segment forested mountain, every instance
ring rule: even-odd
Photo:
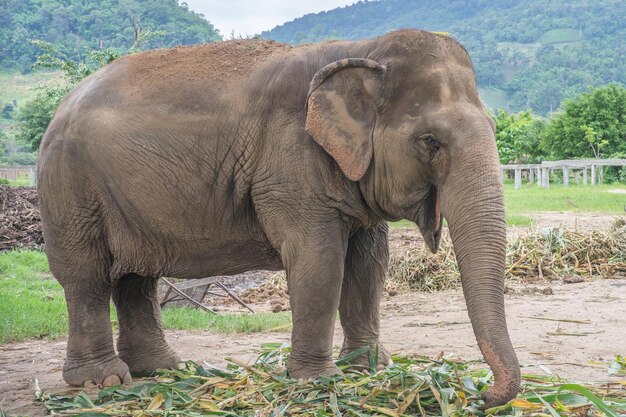
[[[475,65],[482,97],[493,107],[503,107],[514,111],[530,108],[536,112],[544,114],[557,108],[563,99],[584,91],[590,86],[596,86],[614,82],[626,84],[626,9],[623,0],[382,0],[378,1],[360,1],[354,5],[316,14],[309,14],[261,34],[265,38],[297,44],[330,39],[358,39],[376,36],[392,30],[404,28],[418,28],[449,33],[463,43],[470,52]]]
[[[112,47],[126,50],[132,46],[137,37],[158,31],[158,36],[149,37],[142,46],[144,49],[191,44],[220,40],[220,35],[203,16],[188,9],[185,2],[179,5],[176,0],[0,0],[0,69],[16,69],[26,72],[34,62],[36,57],[42,51],[30,43],[28,39],[36,39],[49,42],[71,59],[80,59],[87,50]]]

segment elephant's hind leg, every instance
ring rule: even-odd
[[[119,279],[113,289],[113,299],[117,309],[119,324],[119,336],[117,345],[119,357],[129,366],[132,375],[145,375],[162,368],[176,368],[180,362],[179,358],[166,342],[162,326],[161,311],[157,298],[157,289],[158,279],[146,277],[134,274],[128,274]]]
[[[344,340],[340,356],[342,357],[358,348],[369,346],[371,352],[378,350],[378,365],[379,369],[390,364],[390,357],[380,343],[379,338],[379,309],[388,263],[387,223],[384,223],[373,229],[363,229],[354,234],[349,241],[339,309],[341,323],[344,333]],[[369,360],[368,355],[364,354],[352,361],[352,365],[369,367]]]
[[[64,267],[64,275],[55,274],[64,287],[69,316],[69,336],[67,348],[67,355],[63,370],[63,378],[70,385],[79,386],[96,384],[106,386],[116,385],[131,380],[128,366],[118,358],[114,351],[109,308],[111,293],[109,282],[105,275],[106,271],[98,266],[98,262],[76,264],[74,259],[72,268]],[[75,276],[70,271],[76,271]],[[51,266],[56,263],[52,261]]]

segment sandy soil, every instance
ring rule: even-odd
[[[596,229],[602,229],[608,227],[619,216],[596,213],[551,212],[550,212],[531,212],[524,215],[532,219],[534,229],[542,227],[564,228],[584,232]],[[510,227],[510,231],[516,229]]]
[[[626,310],[626,280],[613,279],[573,284],[552,285],[553,295],[545,295],[543,288],[525,287],[512,288],[505,297],[510,334],[525,372],[543,374],[551,372],[571,380],[599,382],[620,380],[607,374],[607,365],[618,354],[626,355],[626,328],[624,317]],[[383,304],[381,328],[383,344],[393,353],[435,355],[442,352],[466,359],[475,359],[480,357],[467,315],[461,291],[453,290],[433,294],[413,293],[386,299]],[[30,404],[34,394],[34,380],[37,378],[42,389],[51,393],[68,389],[61,377],[66,340],[43,340],[9,344],[0,347],[0,402],[11,415],[43,415],[42,406]],[[265,342],[288,341],[290,335],[286,332],[228,336],[204,332],[167,331],[169,343],[185,358],[224,366],[224,358],[229,356],[248,361],[255,357],[255,349]],[[341,345],[341,328],[337,325],[334,344]],[[574,323],[558,320],[577,320],[584,323]]]

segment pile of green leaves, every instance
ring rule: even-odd
[[[625,386],[605,387],[597,394],[592,393],[594,389],[575,384],[559,385],[558,381],[535,375],[525,375],[523,392],[506,406],[481,411],[481,395],[492,381],[492,374],[483,364],[445,359],[394,357],[394,364],[379,372],[356,372],[347,368],[347,362],[358,355],[371,353],[366,348],[355,351],[352,357],[346,357],[336,363],[346,372],[342,375],[306,381],[291,379],[286,375],[285,365],[290,350],[286,345],[270,344],[263,346],[261,354],[252,366],[232,360],[227,368],[203,367],[190,361],[184,370],[163,371],[156,377],[127,387],[112,387],[99,391],[95,398],[82,392],[74,396],[39,394],[39,399],[50,413],[74,416],[190,416],[213,415],[238,416],[383,416],[396,417],[412,415],[429,416],[509,415],[542,415],[547,411],[554,416],[590,413],[613,417],[626,410]],[[370,366],[376,367],[375,355],[370,355]]]

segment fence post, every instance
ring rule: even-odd
[[[36,182],[36,175],[34,167],[31,166],[29,169],[29,174],[28,172],[29,180],[29,185],[30,187],[34,187],[37,185]]]
[[[587,184],[587,167],[584,167],[582,173],[583,181],[583,185],[586,186]]]
[[[568,186],[569,182],[569,174],[568,167],[565,165],[562,166],[563,180],[563,184],[566,188]]]
[[[599,169],[599,183],[600,185],[603,184],[604,180],[604,166],[602,165],[600,165],[598,171]]]
[[[537,172],[537,185],[541,187],[543,187],[542,170],[541,168],[536,168]]]
[[[596,173],[595,164],[591,164],[591,185],[594,186],[595,186],[596,182]]]
[[[517,168],[515,170],[515,184],[514,188],[516,189],[520,189],[521,187],[521,169]]]
[[[534,168],[531,167],[529,170],[529,183],[532,185],[534,182]]]

